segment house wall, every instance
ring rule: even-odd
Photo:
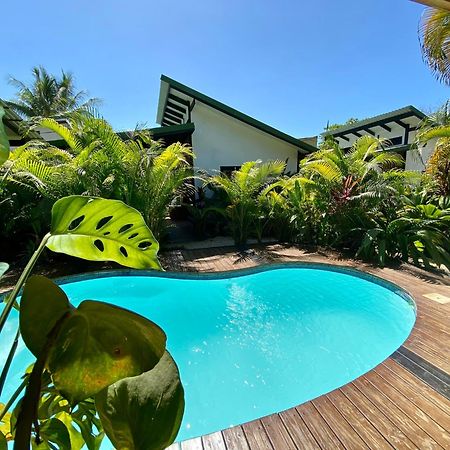
[[[263,161],[277,159],[285,161],[287,158],[287,171],[294,173],[297,169],[297,147],[281,140],[242,122],[197,101],[192,111],[192,120],[195,125],[195,130],[192,136],[192,147],[195,155],[194,166],[210,173],[220,170],[220,166],[239,166],[248,161],[259,159]]]
[[[425,165],[433,152],[438,139],[432,139],[423,146],[419,147],[416,151],[408,151],[406,157],[405,170],[413,170],[422,172],[425,168]]]

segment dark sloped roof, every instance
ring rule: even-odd
[[[366,119],[358,121],[354,123],[340,127],[336,129],[322,133],[323,136],[332,136],[348,134],[352,132],[361,130],[397,121],[409,117],[416,117],[422,121],[426,116],[423,112],[411,105],[409,105],[402,108]]]

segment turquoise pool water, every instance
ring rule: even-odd
[[[345,384],[368,371],[394,352],[409,335],[415,320],[414,305],[401,290],[349,271],[333,270],[318,266],[285,266],[275,268],[213,276],[188,276],[181,278],[168,274],[161,276],[113,276],[66,282],[61,286],[75,305],[85,299],[101,300],[128,308],[153,320],[164,329],[168,337],[168,348],[178,363],[186,394],[186,412],[177,440],[182,440],[235,425],[300,404]],[[23,370],[33,359],[21,342],[18,357],[13,365],[2,402],[12,392]],[[17,315],[12,315],[8,322],[7,331],[1,336],[0,365],[4,361],[17,323]]]

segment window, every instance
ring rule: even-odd
[[[388,146],[395,146],[400,145],[404,142],[403,141],[401,136],[397,137],[391,138],[388,140],[390,141],[390,145]]]
[[[242,167],[240,166],[220,166],[220,172],[225,175],[229,177],[230,177],[233,172],[238,170]]]

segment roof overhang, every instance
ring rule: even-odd
[[[195,128],[195,124],[191,122],[185,124],[166,126],[151,128],[143,130],[150,132],[153,139],[157,140],[159,139],[163,139],[167,137],[180,135],[182,134],[186,135],[190,135],[194,132]],[[134,131],[121,131],[116,133],[121,139],[125,140],[133,137]]]
[[[166,126],[170,126],[184,124],[190,122],[190,115],[196,101],[202,103],[223,113],[249,125],[297,147],[298,151],[304,154],[313,152],[318,149],[310,144],[276,129],[218,101],[172,79],[164,75],[161,75],[161,83],[157,114],[157,123]]]
[[[3,119],[5,126],[15,134],[22,137],[24,141],[32,139],[40,139],[40,134],[33,130],[29,130],[24,120],[15,112],[10,108],[6,102],[0,99],[0,105],[5,109],[5,115]]]
[[[380,128],[388,132],[391,131],[392,124],[398,125],[405,129],[412,131],[416,128],[410,123],[411,119],[421,121],[427,117],[424,113],[413,106],[410,105],[403,108],[380,115],[353,123],[353,124],[343,126],[331,131],[327,131],[321,134],[324,138],[330,136],[336,139],[339,138],[349,141],[348,136],[352,135],[360,138],[362,132],[375,136],[376,132]]]

